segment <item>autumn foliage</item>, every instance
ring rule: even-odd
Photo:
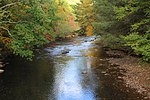
[[[66,1],[67,0],[24,0],[20,1],[16,0],[0,0],[0,50],[5,51],[9,51],[17,55],[30,59],[34,56],[33,55],[34,48],[38,48],[45,44],[55,40],[55,38],[59,37],[63,37],[68,34],[76,30],[76,23],[74,22],[75,18],[73,13],[73,9],[71,7]],[[2,55],[2,51],[1,53],[0,55]]]
[[[80,28],[79,33],[83,35],[89,36],[93,35],[93,27],[94,29],[93,25],[94,19],[93,1],[91,0],[80,0],[80,4],[79,2],[76,7],[76,13],[75,11],[76,15],[78,24],[79,22]]]

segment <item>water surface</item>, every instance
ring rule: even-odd
[[[19,58],[15,58],[11,60],[9,65],[7,67],[6,65],[5,73],[0,76],[0,100],[114,100],[112,95],[110,95],[113,89],[112,88],[108,88],[106,84],[102,84],[105,80],[102,78],[100,79],[102,83],[99,83],[97,77],[93,68],[97,66],[102,62],[98,61],[103,57],[103,52],[101,48],[93,43],[94,39],[95,41],[95,36],[91,37],[76,38],[69,41],[63,41],[58,43],[53,47],[48,47],[43,50],[40,54],[36,55],[36,56],[32,62]],[[63,51],[68,51],[68,53],[64,54]]]

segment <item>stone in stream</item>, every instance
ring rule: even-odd
[[[106,73],[103,75],[107,76],[110,74]]]
[[[92,39],[90,40],[91,42],[95,40],[96,39]]]
[[[8,63],[4,64],[2,63],[4,62],[0,62],[0,68],[2,68]],[[4,72],[4,70],[2,69],[0,69],[0,74]]]
[[[82,71],[82,74],[87,74],[87,71]]]
[[[99,64],[100,68],[101,67],[105,66],[103,64]]]
[[[5,65],[0,64],[0,68],[3,68]]]
[[[0,74],[4,72],[4,70],[0,69]]]
[[[122,77],[120,76],[118,76],[118,79],[122,79]]]
[[[86,39],[84,42],[88,42]]]
[[[6,64],[0,63],[0,68],[6,67],[4,66],[8,64],[10,63],[4,63]]]
[[[4,67],[1,63],[0,65],[0,68]]]
[[[105,61],[103,59],[99,59],[99,61]]]
[[[147,78],[147,80],[150,80],[150,78]]]
[[[62,54],[66,54],[70,52],[70,49],[66,49],[62,51]]]
[[[100,72],[103,74],[106,74],[106,72],[104,71]]]

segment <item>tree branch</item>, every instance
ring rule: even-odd
[[[27,21],[20,21],[16,22],[6,21],[1,21],[0,24],[7,23],[13,24],[20,23],[27,23]]]
[[[2,26],[0,28],[6,30],[10,36],[12,36],[9,30],[6,28]]]
[[[0,9],[5,9],[3,8],[9,7],[20,3],[22,2],[17,2],[13,3],[7,4],[1,7]]]
[[[12,23],[17,23],[19,22],[15,22],[7,21],[4,21],[0,22],[0,24],[7,23],[14,24]]]

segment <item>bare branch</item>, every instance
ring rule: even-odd
[[[9,7],[20,3],[22,2],[17,2],[13,3],[7,4],[1,7],[0,9],[5,9],[3,8]]]
[[[0,24],[7,23],[14,24],[12,23],[17,23],[19,22],[15,22],[7,21],[4,21],[0,22]]]
[[[1,21],[0,24],[7,23],[11,24],[22,23],[27,23],[27,21],[20,21],[16,22],[6,21]]]
[[[2,26],[0,28],[6,30],[10,36],[12,36],[9,30],[6,28]]]

